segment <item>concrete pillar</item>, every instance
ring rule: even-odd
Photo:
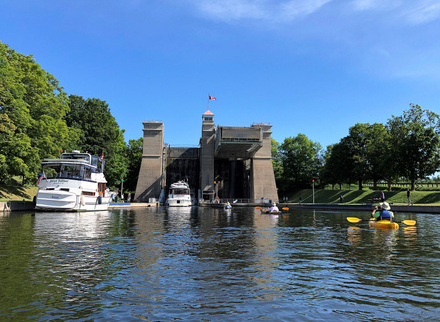
[[[202,195],[210,195],[210,199],[214,197],[214,165],[215,143],[215,135],[214,114],[208,110],[202,116],[202,134],[200,144],[201,149],[200,152],[200,188]]]
[[[135,195],[135,201],[142,202],[149,202],[149,198],[156,198],[158,201],[162,187],[163,152],[163,144],[164,126],[162,122],[150,121],[152,122],[143,122],[143,152],[141,165]]]
[[[250,198],[256,200],[263,197],[268,198],[275,202],[279,201],[273,168],[271,152],[271,125],[263,124],[256,124],[251,127],[261,127],[263,132],[263,145],[254,156],[251,161],[251,180],[250,186],[251,194]]]

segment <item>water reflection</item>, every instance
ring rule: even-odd
[[[0,273],[1,287],[0,318],[8,320],[38,319],[127,320],[259,320],[394,320],[435,319],[440,305],[440,291],[434,287],[440,283],[440,261],[439,218],[427,215],[406,215],[418,220],[417,227],[403,225],[397,230],[370,229],[368,223],[350,224],[345,218],[349,216],[367,217],[369,214],[322,211],[292,210],[276,216],[263,214],[259,210],[235,207],[230,211],[208,208],[190,207],[186,208],[148,208],[118,209],[102,212],[14,214],[0,217]]]

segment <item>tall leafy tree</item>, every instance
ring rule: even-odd
[[[404,112],[402,116],[394,116],[388,120],[387,126],[390,132],[390,138],[394,151],[395,166],[401,175],[409,179],[411,183],[411,189],[414,190],[416,180],[424,178],[435,173],[440,168],[440,140],[439,136],[440,130],[440,122],[439,115],[433,112],[427,110],[423,110],[419,105],[410,104],[410,109]]]
[[[307,135],[299,134],[295,137],[286,138],[280,147],[279,151],[281,156],[283,172],[284,188],[287,189],[291,187],[296,188],[309,187],[313,179],[318,177],[320,168],[322,164],[321,145],[308,139]]]
[[[397,176],[397,169],[392,165],[396,164],[393,161],[394,156],[390,138],[390,134],[387,128],[382,123],[375,123],[368,126],[367,156],[368,164],[368,179],[373,180],[373,189],[377,191],[377,184],[379,180],[387,179],[389,186],[389,190],[391,190],[391,181]]]
[[[142,160],[143,144],[143,139],[142,137],[136,140],[129,140],[127,147],[127,151],[126,153],[128,161],[128,170],[126,183],[124,183],[124,187],[129,191],[135,191],[138,179],[140,169]]]
[[[58,156],[61,149],[71,148],[76,142],[78,132],[68,127],[63,118],[69,112],[68,100],[66,95],[56,79],[40,67],[33,58],[16,52],[0,42],[0,120],[1,124],[0,137],[0,160],[4,161],[0,170],[3,178],[19,175],[23,177],[25,181],[29,181],[36,177],[40,167],[41,158]]]
[[[78,141],[77,148],[82,151],[97,155],[103,154],[106,161],[106,166],[104,172],[109,185],[114,186],[120,184],[122,178],[126,178],[128,165],[126,153],[126,147],[123,135],[124,131],[120,129],[106,102],[96,98],[88,99],[75,95],[69,95],[71,112],[66,116],[66,121],[68,125],[80,131],[80,137]]]
[[[271,139],[271,149],[272,161],[274,172],[275,179],[277,183],[278,188],[279,187],[282,180],[282,161],[281,156],[279,151],[280,147],[280,145],[277,141],[272,138]]]
[[[340,188],[343,183],[352,183],[353,179],[352,177],[354,172],[353,170],[354,166],[354,161],[353,163],[350,147],[351,142],[345,137],[340,142],[333,145],[327,147],[327,151],[325,155],[325,163],[321,170],[322,178],[323,182],[326,183],[333,184],[331,185],[339,184]]]
[[[367,150],[367,146],[369,139],[368,135],[369,129],[369,124],[361,124],[359,123],[349,129],[349,134],[345,139],[346,143],[350,156],[347,161],[352,162],[351,172],[352,176],[358,181],[359,190],[362,190],[362,183],[364,179],[366,179],[369,169],[368,157]]]

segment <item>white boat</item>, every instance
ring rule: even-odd
[[[36,198],[36,209],[62,211],[86,211],[107,210],[110,200],[110,193],[106,186],[107,182],[103,174],[104,166],[104,160],[100,157],[74,150],[70,153],[62,153],[61,159],[44,159],[42,163],[43,172],[38,180],[38,190]]]
[[[178,181],[178,182],[171,184],[169,188],[169,192],[168,197],[166,203],[167,206],[172,207],[187,207],[192,205],[189,184],[183,181]]]

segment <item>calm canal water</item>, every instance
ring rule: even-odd
[[[194,208],[188,209],[143,208],[84,213],[17,213],[0,215],[0,321],[34,320],[38,321],[57,320],[192,321],[236,321],[243,320],[312,321],[327,320],[350,321],[406,321],[410,320],[439,321],[440,307],[440,215],[398,214],[396,220],[417,219],[417,227],[402,227],[394,231],[369,228],[367,223],[351,224],[345,219],[348,215],[368,218],[368,212],[293,211],[281,216],[262,215],[258,209],[238,208],[229,213],[220,209]]]

